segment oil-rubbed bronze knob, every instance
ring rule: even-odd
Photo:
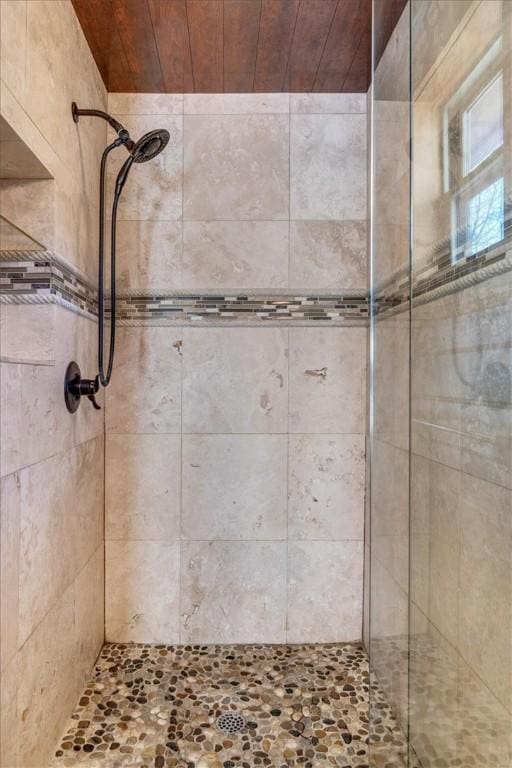
[[[99,378],[98,374],[94,379],[82,379],[80,369],[76,361],[71,361],[66,370],[64,385],[64,391],[66,406],[70,413],[75,413],[79,406],[82,395],[88,398],[93,405],[95,409],[101,409],[101,406],[96,402],[95,396],[99,389]]]

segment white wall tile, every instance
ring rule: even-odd
[[[181,642],[222,643],[279,643],[285,640],[286,569],[286,542],[209,542],[191,541],[182,543],[182,565]]]
[[[182,537],[203,540],[223,539],[266,540],[286,538],[287,439],[285,435],[216,435],[194,436],[186,435],[183,439],[183,488]]]
[[[107,435],[106,444],[106,539],[174,541],[179,538],[181,457],[180,452],[181,437],[177,435],[135,435]]]

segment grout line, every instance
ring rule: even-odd
[[[285,573],[285,642],[288,642],[289,626],[289,524],[290,502],[289,474],[290,462],[290,356],[291,352],[290,337],[290,330],[288,327],[287,332],[288,355],[287,356],[287,454],[286,477],[286,550]]]
[[[178,602],[178,625],[177,629],[180,642],[183,642],[181,616],[182,618],[182,607],[183,591],[182,576],[183,556],[182,549],[184,540],[182,536],[183,500],[183,404],[184,382],[184,351],[187,345],[182,343],[182,347],[179,351],[179,359],[181,372],[180,383],[180,485],[179,530],[179,550],[178,563],[179,567]]]

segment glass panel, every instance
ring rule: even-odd
[[[501,241],[504,236],[504,179],[502,177],[470,199],[468,209],[468,239],[470,246],[470,253],[473,255]]]
[[[503,79],[500,74],[477,98],[469,109],[464,113],[464,149],[466,173],[474,169],[503,144],[503,106],[502,101]]]

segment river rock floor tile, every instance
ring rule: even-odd
[[[89,768],[293,768],[368,768],[368,707],[369,685],[368,659],[360,643],[320,645],[172,646],[133,644],[106,644],[57,749],[51,768],[85,765]],[[392,745],[396,753],[404,752],[405,744],[390,709],[377,689],[372,685],[372,695],[379,699],[380,714],[378,732],[371,738]],[[222,730],[217,718],[229,713],[228,730]],[[239,727],[235,733],[229,732],[229,727]]]

